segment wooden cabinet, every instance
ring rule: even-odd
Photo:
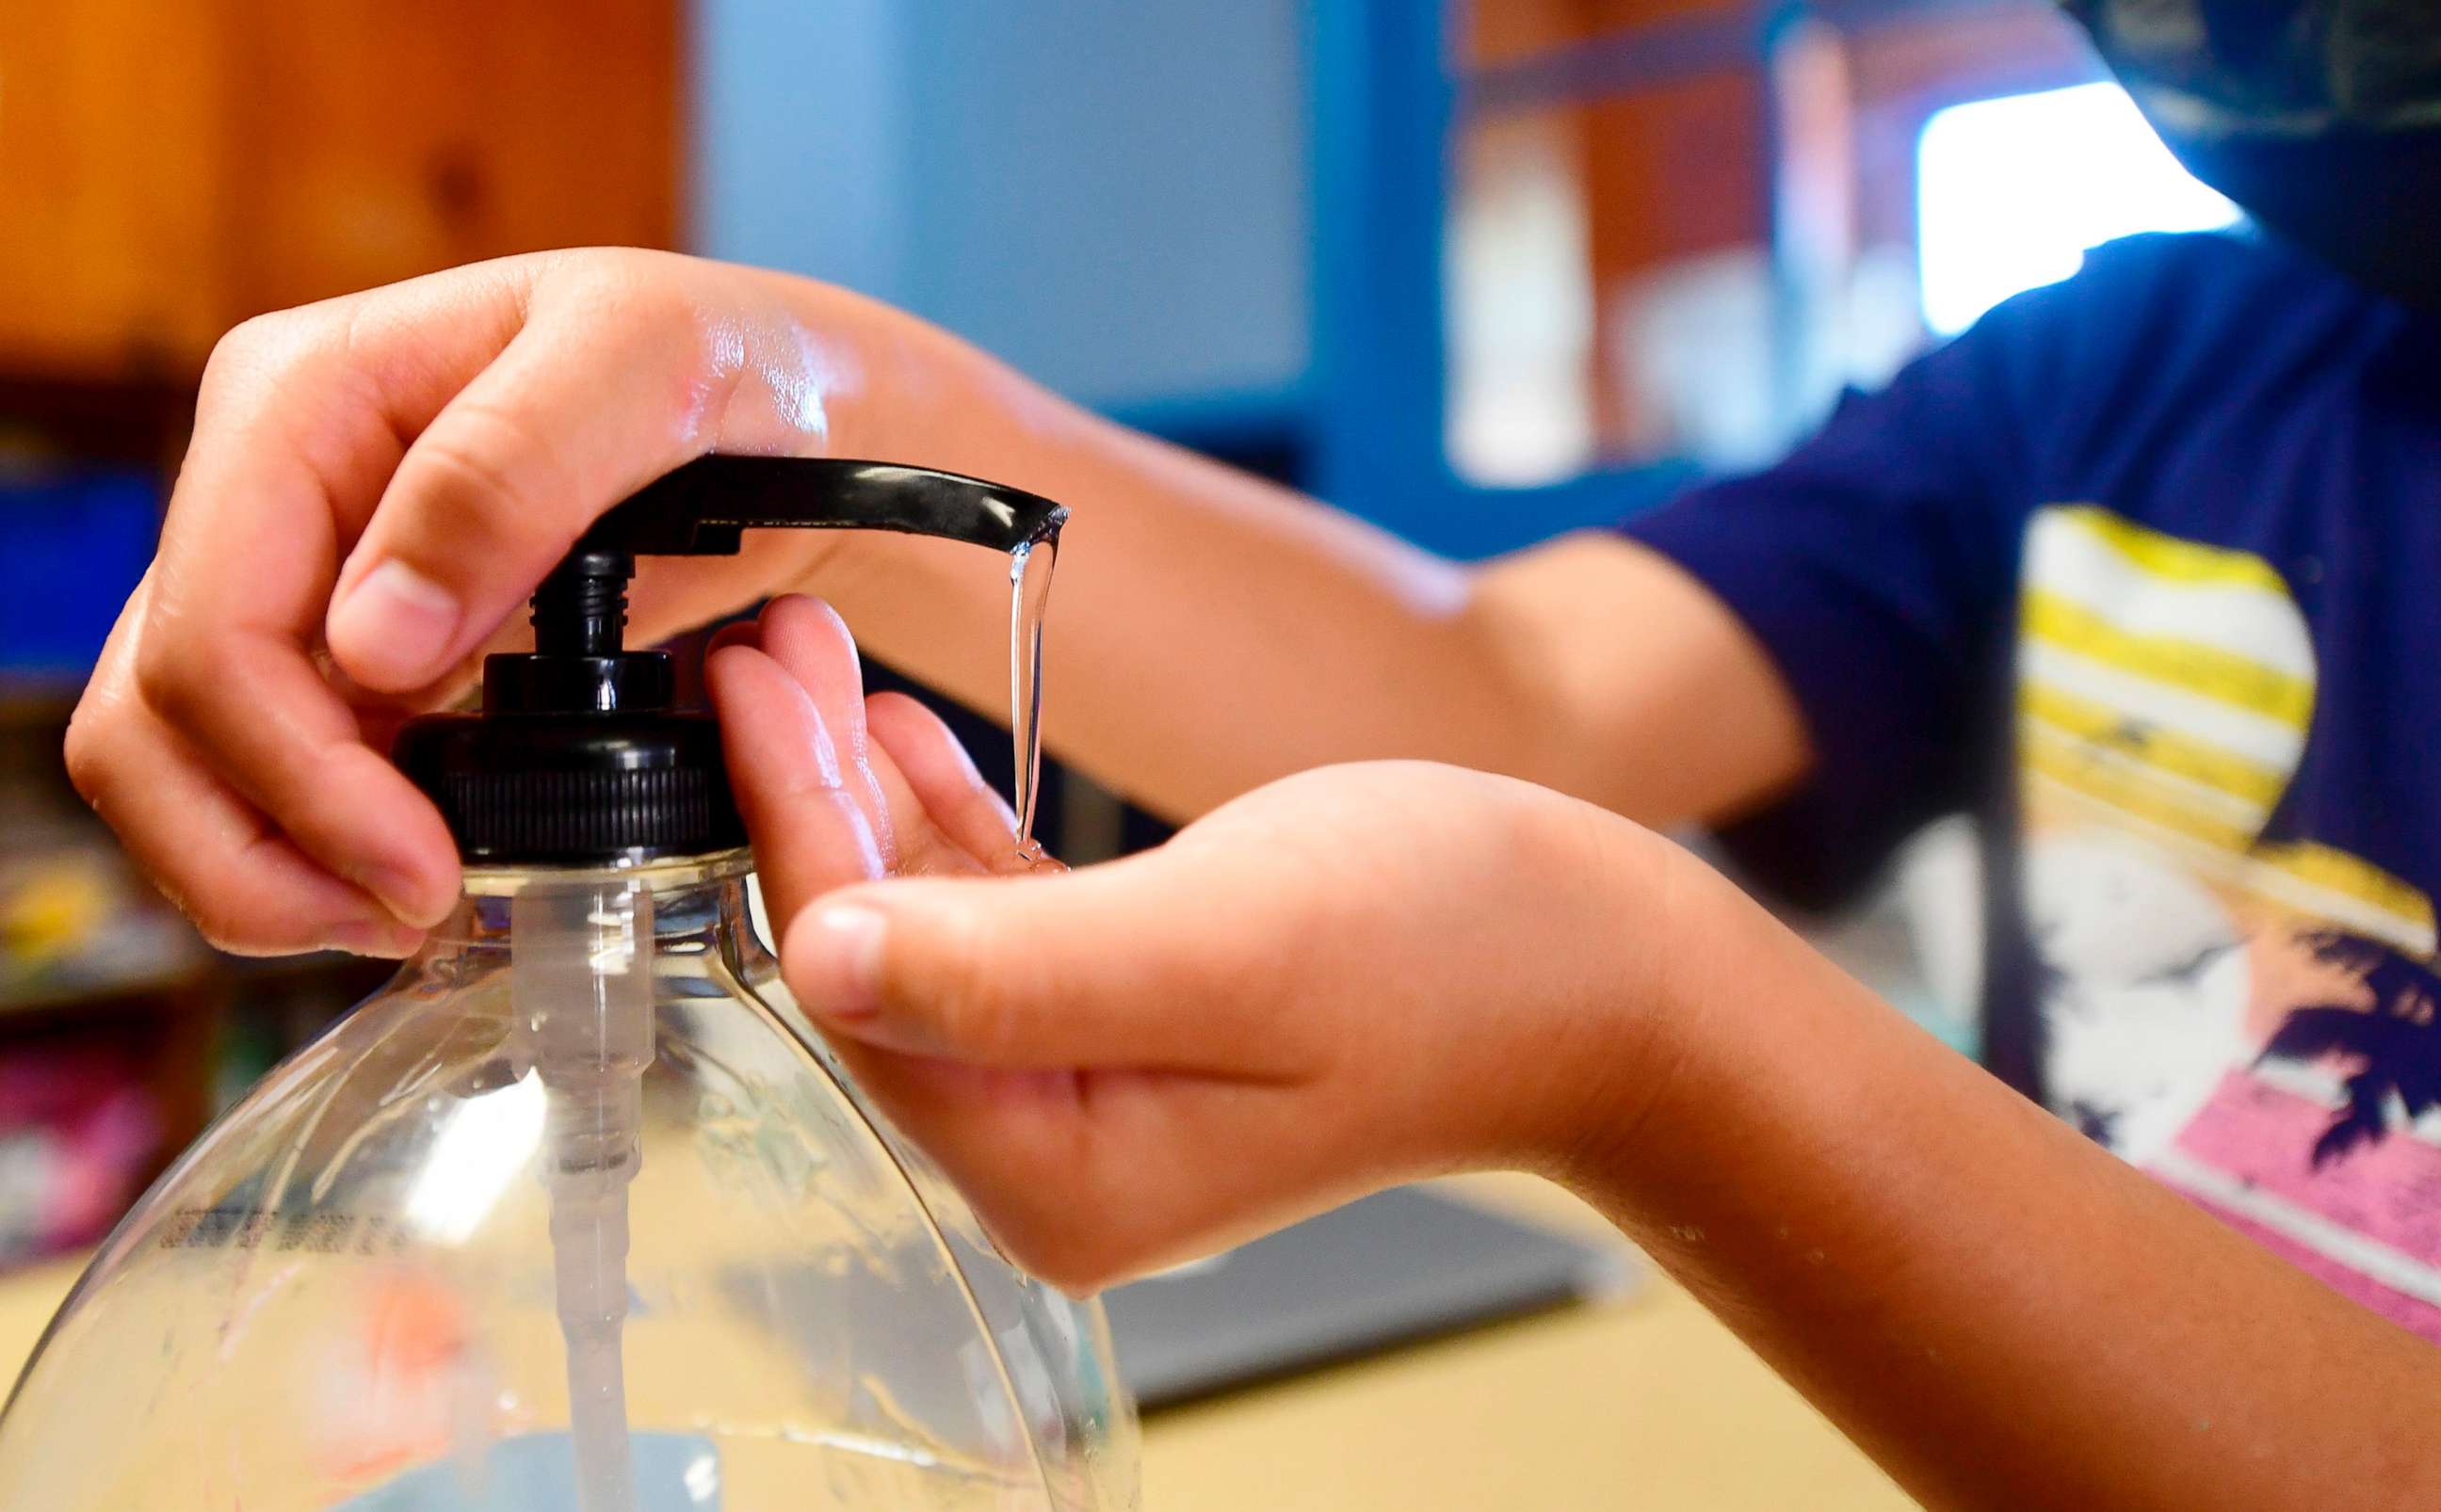
[[[81,0],[74,6],[10,2],[0,12],[0,369],[92,374],[107,369],[161,362],[208,347],[219,324],[219,250],[214,230],[218,173],[226,166],[217,135],[221,81],[210,8],[167,0]]]
[[[570,243],[674,244],[679,236],[683,0],[425,0],[412,7],[361,0],[90,0],[46,5],[0,5],[0,376],[111,378],[184,373],[198,365],[221,331],[246,315],[489,256]]]

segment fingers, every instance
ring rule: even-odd
[[[337,878],[285,838],[264,814],[220,780],[197,747],[152,708],[139,685],[137,666],[158,566],[139,585],[114,628],[68,729],[63,757],[77,790],[119,835],[128,851],[216,946],[242,953],[274,953],[327,947],[381,955],[400,955],[414,947],[421,931],[401,922],[402,909]],[[415,886],[392,884],[389,891],[418,893],[404,909],[424,923],[438,919],[428,901],[437,892],[443,908],[455,890],[444,876],[436,890],[428,877]],[[392,843],[430,808],[412,793],[408,819],[384,837]],[[451,859],[444,834],[440,841],[444,868]]]
[[[497,271],[447,276],[247,324],[216,349],[198,404],[198,428],[172,499],[160,552],[95,679],[143,704],[147,717],[94,722],[87,768],[106,775],[116,763],[140,767],[156,724],[175,733],[182,756],[243,799],[323,870],[372,891],[398,919],[416,926],[437,922],[455,899],[456,855],[431,806],[365,744],[352,710],[311,658],[342,543],[358,526],[400,454],[400,437],[422,425],[458,385],[497,351],[517,296]],[[160,824],[159,834],[120,833],[139,854],[168,855],[227,838],[189,830],[177,809],[128,803],[126,823]]]
[[[968,752],[940,718],[919,701],[900,693],[884,693],[866,700],[867,723],[874,742],[904,783],[911,802],[950,842],[989,871],[1031,871],[1031,862],[1016,854],[1015,813],[979,773]]]
[[[404,924],[427,927],[444,917],[457,896],[455,846],[432,804],[389,763],[364,744],[354,716],[295,645],[264,634],[234,629],[145,660],[138,677],[153,711],[204,752],[224,780],[324,869],[374,895]],[[129,813],[158,817],[176,828],[176,813],[145,807]],[[148,838],[150,849],[172,849],[173,837]]]
[[[831,402],[856,386],[858,333],[883,316],[843,300],[839,331],[819,347],[768,277],[660,254],[603,251],[502,260],[245,323],[215,349],[149,585],[131,605],[115,684],[131,711],[84,720],[79,759],[89,782],[121,795],[115,820],[138,855],[252,873],[239,857],[271,855],[244,824],[203,825],[175,806],[132,801],[136,774],[188,768],[230,814],[251,814],[353,897],[360,887],[410,925],[438,918],[453,899],[458,860],[436,816],[371,746],[389,728],[383,706],[428,707],[592,515],[653,476],[706,449],[820,450]],[[786,554],[762,553],[646,573],[662,629],[757,597]],[[263,917],[322,918],[333,895],[289,879],[257,897]]]
[[[886,1048],[989,1067],[1167,1069],[1257,1080],[1290,1074],[1309,1058],[1311,1044],[1281,1012],[1287,977],[1279,926],[1257,877],[1224,852],[1197,856],[1166,849],[1072,873],[1025,880],[915,878],[841,891],[787,919],[781,945],[785,979],[809,1013],[841,1034]]]
[[[404,956],[420,942],[420,932],[400,924],[378,901],[341,882],[309,860],[253,808],[206,772],[173,733],[126,700],[104,700],[81,710],[70,731],[69,766],[78,788],[101,818],[123,835],[130,854],[213,945],[240,954],[273,954],[334,947],[369,955]],[[93,755],[98,729],[109,730],[110,760],[98,762]]]
[[[984,782],[953,734],[920,703],[898,693],[864,699],[858,650],[847,626],[829,603],[803,595],[786,595],[767,604],[753,632],[754,643],[787,669],[809,693],[839,750],[845,783],[872,820],[891,873],[959,874],[977,868],[999,871],[1031,869],[1015,855],[1013,817]],[[876,740],[875,717],[889,722],[891,740]],[[908,769],[901,756],[919,765],[922,774]]]
[[[366,689],[413,706],[458,670],[585,520],[633,485],[714,441],[781,444],[793,433],[779,406],[726,404],[722,373],[745,373],[750,342],[706,333],[678,297],[656,292],[717,278],[685,260],[598,253],[504,260],[246,323],[217,348],[199,398],[196,434],[172,497],[162,547],[122,658],[131,689],[193,764],[335,877],[372,892],[402,922],[433,922],[454,900],[458,858],[436,814],[369,742],[387,721],[359,719],[351,699]],[[171,809],[126,803],[127,822],[162,824],[161,834],[127,837],[139,852],[169,856],[206,840]],[[86,765],[99,774],[143,758],[113,748],[145,721],[93,721]],[[345,691],[314,659],[327,631]],[[471,574],[492,596],[468,599],[450,573]],[[382,513],[401,515],[365,549],[360,537]],[[737,329],[754,324],[737,290]]]
[[[886,870],[896,870],[902,861],[893,809],[869,743],[859,659],[854,640],[841,618],[825,602],[801,595],[786,595],[768,603],[757,622],[757,645],[800,685],[817,711],[836,751],[842,783],[863,811],[878,843]]]
[[[733,624],[713,638],[713,649],[750,643],[780,662],[812,699],[840,759],[843,781],[872,824],[889,873],[966,875],[973,871],[1033,871],[1033,864],[1016,855],[1016,821],[941,719],[912,698],[891,693],[865,700],[855,639],[831,605],[805,595],[786,595],[768,603],[756,625]],[[874,740],[873,717],[889,721],[891,745]],[[920,776],[905,767],[901,756],[919,765]]]
[[[604,382],[605,373],[692,373],[694,333],[676,320],[660,319],[585,325],[537,310],[499,356],[456,394],[409,446],[339,577],[327,618],[327,639],[341,667],[366,686],[392,693],[416,688],[439,675],[507,617],[600,512],[692,454],[691,409],[666,384]]]
[[[892,753],[870,739],[854,643],[837,614],[822,602],[789,595],[772,602],[756,622],[730,625],[714,636],[707,666],[729,741],[736,791],[759,805],[749,819],[758,848],[806,846],[788,803],[810,795],[825,805],[848,798],[864,816],[863,835],[876,851],[872,872],[863,856],[843,869],[815,866],[803,873],[812,881],[773,894],[782,918],[826,888],[875,874],[967,874],[995,868],[1018,870],[1006,810],[988,790],[945,725],[912,700],[888,696],[872,701],[893,727],[892,740],[922,768],[921,791],[901,772]],[[793,693],[773,681],[775,671],[796,686]],[[749,651],[752,658],[723,654]]]
[[[869,818],[844,782],[839,752],[819,708],[805,687],[772,657],[754,647],[733,643],[714,652],[705,673],[722,725],[725,758],[735,798],[753,842],[768,911],[773,919],[789,919],[812,900],[842,885],[886,875],[885,862]]]

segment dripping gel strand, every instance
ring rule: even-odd
[[[1017,824],[1015,836],[1019,859],[1031,864],[1044,864],[1048,859],[1034,834],[1040,791],[1041,675],[1043,621],[1057,558],[1057,538],[1055,533],[1020,546],[1010,553],[1011,612],[1010,724],[1014,754],[1013,803]]]

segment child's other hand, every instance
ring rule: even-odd
[[[916,700],[900,693],[863,694],[858,650],[841,618],[822,601],[792,594],[768,603],[755,623],[732,625],[714,637],[705,675],[720,722],[732,789],[747,822],[771,918],[783,921],[805,900],[849,884],[895,875],[978,876],[1057,866],[1019,855],[1012,810],[983,779],[947,725]]]
[[[961,1185],[999,1241],[1038,1275],[1079,1291],[1235,1241],[1388,1182],[1474,1164],[1564,1168],[1592,1130],[1626,1127],[1648,1094],[1663,1016],[1649,1014],[1660,941],[1695,950],[1671,914],[1680,852],[1626,822],[1525,783],[1443,766],[1385,763],[1321,769],[1262,788],[1205,817],[1161,849],[1106,865],[996,880],[984,873],[1031,871],[1015,858],[1009,819],[939,722],[908,699],[859,699],[852,648],[828,612],[796,600],[766,614],[758,657],[742,648],[716,652],[711,673],[789,986],[867,1089]]]

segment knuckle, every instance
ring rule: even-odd
[[[222,889],[212,886],[210,876],[185,873],[148,863],[143,870],[153,888],[190,924],[208,946],[225,952],[244,953],[253,942],[245,909]]]
[[[663,265],[664,255],[629,248],[595,248],[573,254],[554,275],[554,293],[571,314],[598,321],[616,322],[624,329],[693,329],[698,321],[698,308],[692,295]]]
[[[720,419],[759,369],[752,355],[765,337],[765,321],[745,313],[753,306],[750,292],[734,283],[734,271],[667,252],[609,247],[570,255],[537,296],[536,314],[557,327],[592,333],[588,345],[607,344],[622,354],[629,380],[651,387],[676,423],[668,439],[682,451],[698,450],[720,433]]]
[[[518,418],[479,403],[455,409],[449,426],[431,429],[417,442],[418,463],[425,474],[420,510],[436,542],[456,550],[469,547],[512,549],[544,542],[551,533],[552,513],[531,480],[535,463],[548,475],[557,471],[548,444]]]
[[[71,718],[63,747],[63,764],[71,783],[81,799],[99,812],[108,789],[112,767],[112,743],[109,732],[110,712],[88,699],[81,703]]]
[[[983,1215],[995,1242],[1029,1274],[1071,1295],[1088,1295],[1105,1288],[1125,1274],[1125,1256],[1095,1230],[1099,1226],[1076,1224],[1072,1215],[1005,1204]]]
[[[208,379],[214,370],[247,362],[263,351],[274,349],[281,343],[280,333],[290,313],[283,311],[258,315],[243,319],[226,331],[215,343],[207,360],[206,375]]]
[[[261,314],[241,321],[223,333],[208,356],[201,385],[207,393],[223,391],[240,379],[292,369],[313,351],[326,323],[316,306]]]
[[[673,372],[698,383],[708,374],[736,375],[753,336],[754,322],[741,318],[736,292],[707,283],[707,267],[692,260],[641,249],[612,249],[575,268],[554,294],[564,315],[597,329],[620,332],[631,342],[660,356]]]
[[[187,918],[205,942],[214,949],[228,953],[246,953],[257,945],[250,923],[226,906],[209,900],[208,894],[201,896],[172,892],[165,888],[165,893]]]
[[[226,683],[232,670],[223,646],[210,635],[150,637],[135,657],[134,681],[144,703],[173,729],[190,729],[196,721],[190,717],[199,699],[211,696],[210,690]]]
[[[253,425],[276,425],[300,387],[315,387],[328,379],[333,363],[348,361],[353,311],[361,301],[351,297],[250,316],[224,333],[207,357],[196,392],[197,435]]]
[[[340,354],[343,367],[357,368],[377,346],[376,333],[379,329],[383,301],[371,297],[359,297],[343,301],[334,325],[335,331],[331,343]]]
[[[645,249],[617,245],[592,244],[563,249],[551,254],[551,277],[556,281],[576,282],[629,277],[659,256]]]
[[[175,709],[185,696],[185,686],[190,672],[194,652],[175,637],[152,637],[138,651],[134,661],[134,679],[137,692],[147,704],[161,711]]]

